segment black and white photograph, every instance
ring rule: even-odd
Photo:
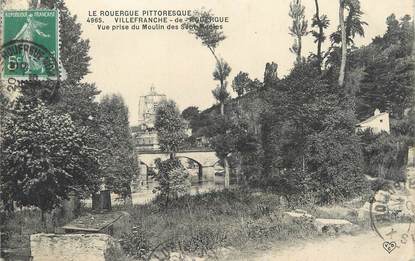
[[[414,0],[87,0],[0,0],[0,261],[255,261],[415,261],[415,47]]]

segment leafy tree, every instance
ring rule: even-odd
[[[314,113],[315,107],[313,107],[317,101],[323,97],[328,93],[328,83],[318,77],[319,73],[317,69],[310,63],[299,64],[294,68],[290,74],[285,80],[283,89],[286,93],[288,101],[284,114],[287,118],[282,129],[287,137],[289,142],[284,144],[282,151],[288,156],[283,156],[284,161],[291,167],[300,168],[304,171],[306,170],[306,157],[305,153],[306,139],[312,130],[311,125],[315,128],[320,125],[318,116]]]
[[[25,83],[22,89],[23,94],[40,97],[48,104],[53,103],[57,103],[62,97],[61,88],[70,88],[74,85],[78,84],[89,72],[88,67],[91,59],[88,55],[89,49],[89,41],[81,38],[82,31],[80,23],[77,23],[76,16],[72,16],[63,0],[54,1],[50,0],[45,0],[43,1],[33,1],[31,4],[31,8],[39,8],[56,9],[60,11],[60,38],[62,43],[60,47],[60,59],[58,62],[62,73],[59,84],[54,81],[30,83]],[[67,80],[63,80],[63,74],[65,74]]]
[[[220,104],[221,114],[224,114],[224,110],[225,102],[228,99],[230,95],[228,91],[227,90],[228,83],[226,79],[229,75],[231,71],[229,64],[222,59],[220,59],[219,63],[216,64],[216,67],[213,73],[213,79],[219,81],[219,85],[212,91],[212,93],[215,98]]]
[[[337,84],[331,83],[319,74],[318,68],[311,62],[297,64],[288,76],[280,81],[273,89],[268,90],[265,96],[267,103],[272,104],[271,109],[263,114],[263,121],[262,146],[264,153],[263,169],[266,186],[273,184],[281,189],[275,182],[279,180],[286,180],[285,172],[296,173],[310,181],[303,189],[307,189],[306,193],[310,193],[316,197],[319,202],[329,202],[349,198],[361,193],[365,192],[366,184],[362,174],[362,163],[360,157],[360,151],[359,140],[354,133],[355,121],[353,111],[348,99],[344,98],[342,90]]]
[[[249,74],[241,71],[237,74],[232,82],[232,87],[234,91],[239,95],[237,96],[242,96],[247,90],[248,83],[249,85],[251,81],[250,77],[249,79]]]
[[[195,10],[192,16],[188,19],[188,23],[189,33],[195,35],[197,39],[200,39],[203,45],[207,47],[215,59],[216,63],[215,69],[213,73],[214,80],[219,81],[219,85],[212,92],[215,98],[220,102],[221,106],[221,113],[224,114],[224,101],[230,96],[226,89],[227,85],[226,79],[229,75],[231,69],[227,62],[225,61],[216,54],[216,49],[220,42],[226,38],[223,33],[219,28],[214,22],[213,15],[210,11],[200,10],[202,11]]]
[[[78,128],[87,128],[84,135],[87,139],[88,146],[94,149],[98,153],[100,160],[100,168],[96,170],[95,175],[99,175],[103,178],[104,159],[106,156],[104,146],[100,143],[108,138],[102,132],[99,115],[100,111],[99,105],[95,98],[100,93],[97,89],[94,84],[80,83],[89,72],[90,57],[88,53],[90,48],[89,40],[81,38],[82,32],[81,25],[77,20],[77,16],[71,14],[63,0],[54,1],[50,0],[42,0],[32,4],[38,8],[47,8],[59,10],[61,23],[60,30],[61,47],[60,50],[60,62],[66,72],[67,78],[59,84],[59,87],[49,101],[49,106],[59,113],[65,112],[69,114]]]
[[[360,19],[363,14],[360,8],[360,0],[339,0],[339,30],[331,35],[331,39],[332,43],[341,43],[341,59],[339,75],[338,79],[338,83],[341,88],[344,84],[345,74],[347,59],[347,45],[351,43],[353,44],[353,38],[357,35],[364,36],[364,30],[363,26],[368,24]],[[344,14],[345,9],[349,10],[346,20]]]
[[[60,34],[62,45],[61,44],[60,54],[61,62],[67,73],[68,77],[67,81],[71,83],[76,83],[83,79],[85,75],[89,73],[89,63],[91,59],[88,54],[90,48],[89,44],[89,40],[85,40],[81,38],[82,32],[80,23],[77,22],[77,16],[72,16],[65,3],[64,0],[44,0],[35,4],[38,6],[53,9],[57,8],[60,12]]]
[[[189,33],[194,34],[196,38],[201,40],[203,45],[207,47],[211,51],[214,56],[216,56],[215,51],[216,48],[222,40],[227,39],[221,30],[220,30],[218,26],[213,23],[213,15],[210,11],[202,10],[195,10],[192,15],[193,16],[189,17],[187,26],[189,30]]]
[[[322,60],[323,60],[322,53],[322,45],[326,39],[326,37],[323,30],[327,29],[330,23],[329,19],[328,19],[327,15],[320,15],[320,12],[318,0],[315,0],[315,4],[316,12],[312,20],[312,27],[317,27],[319,31],[312,30],[311,33],[315,39],[314,43],[317,43],[317,52],[316,54],[318,63],[318,67],[321,68]]]
[[[89,72],[90,57],[88,53],[90,48],[89,40],[81,38],[82,32],[81,24],[77,20],[77,16],[71,14],[63,0],[51,1],[53,0],[42,0],[32,4],[35,8],[47,8],[59,10],[61,23],[60,28],[60,37],[61,41],[60,56],[60,61],[67,75],[67,79],[61,82],[52,99],[48,100],[49,106],[58,113],[68,113],[78,128],[87,128],[84,135],[87,139],[88,146],[95,149],[101,159],[106,157],[105,152],[105,146],[102,145],[102,140],[107,140],[106,134],[102,132],[100,121],[100,108],[96,99],[100,92],[94,84],[84,83],[80,82]],[[96,175],[102,175],[102,168],[96,170]],[[101,164],[103,168],[103,161],[100,160]]]
[[[213,131],[216,135],[212,138],[212,142],[215,148],[217,154],[219,158],[223,158],[226,156],[236,152],[248,151],[251,149],[251,145],[247,142],[249,139],[248,125],[245,120],[238,117],[239,116],[235,114],[230,117],[225,118],[219,114],[216,120],[215,125],[211,127],[216,129]]]
[[[247,92],[254,92],[260,90],[264,85],[260,80],[256,79],[252,80],[251,80],[247,86]]]
[[[158,183],[158,185],[154,191],[160,191],[160,196],[164,198],[166,207],[168,206],[169,200],[172,196],[176,197],[181,193],[187,191],[189,188],[188,174],[184,167],[182,166],[181,161],[176,158],[176,153],[183,144],[186,137],[184,123],[180,115],[180,112],[175,102],[171,100],[162,101],[157,108],[156,115],[155,128],[158,134],[159,141],[161,150],[170,154],[170,159],[164,161],[158,160],[156,164],[158,171],[154,178]]]
[[[196,141],[195,134],[194,132],[198,130],[201,125],[203,126],[203,121],[202,124],[200,121],[201,115],[198,107],[194,106],[191,106],[183,110],[181,115],[183,119],[187,120],[189,122],[189,126],[192,130],[192,136],[188,137],[186,140],[187,146],[194,147],[196,146]]]
[[[36,100],[30,100],[23,98],[19,98],[11,109],[10,115],[5,119],[2,143],[1,171],[0,180],[3,202],[7,209],[13,210],[13,201],[19,206],[36,206],[42,210],[42,219],[44,224],[43,213],[59,206],[62,200],[67,199],[70,191],[85,195],[98,190],[99,180],[96,169],[99,167],[97,155],[93,149],[88,147],[84,136],[85,128],[78,128],[67,114],[57,114],[46,107],[43,103]]]
[[[249,78],[249,73],[239,72],[237,76],[236,75],[232,83],[232,85],[233,89],[237,92],[239,97],[243,95],[245,93],[254,92],[260,90],[264,85],[262,82],[257,79],[253,80]],[[268,84],[273,84],[279,79],[276,75],[276,67],[270,68],[271,64],[268,64],[267,70],[265,72],[265,76]],[[276,65],[275,62],[274,65]]]
[[[399,138],[384,132],[375,135],[370,128],[364,131],[359,133],[362,141],[362,149],[365,165],[365,170],[368,175],[385,179],[385,178],[397,181],[405,181],[404,175],[405,161],[405,154],[407,154],[407,150],[404,150],[401,145],[404,145]]]
[[[167,208],[171,198],[177,198],[182,195],[188,192],[190,188],[189,174],[182,164],[181,161],[176,158],[172,159],[168,159],[162,162],[159,158],[156,162],[156,165],[158,172],[155,176],[155,180],[156,180],[158,184],[152,192],[160,191],[160,196],[164,201]]]
[[[387,44],[389,45],[398,43],[398,42],[400,39],[400,32],[401,28],[400,27],[399,22],[396,18],[395,14],[391,14],[391,15],[387,17],[386,22],[387,26],[387,30],[380,44]]]
[[[239,177],[246,179],[248,175],[241,176],[240,169],[243,158],[247,158],[249,154],[255,152],[257,148],[257,143],[249,127],[248,121],[237,108],[227,113],[226,117],[220,115],[216,115],[215,119],[210,127],[210,130],[213,135],[209,138],[211,143],[216,152],[216,155],[221,159],[226,157],[229,159],[229,163],[232,168],[237,171],[236,176],[239,181]]]
[[[343,8],[348,11],[347,16],[344,20],[345,34],[345,41],[347,45],[355,44],[353,40],[356,36],[364,36],[364,26],[368,26],[367,22],[363,21],[362,20],[363,11],[361,11],[360,2],[359,0],[343,0]],[[330,38],[333,43],[337,44],[342,43],[341,29],[331,34]]]
[[[198,107],[194,106],[191,106],[183,110],[181,116],[182,114],[183,119],[190,121],[197,118],[199,116],[200,112]]]
[[[413,23],[408,21],[409,17],[406,16],[400,23],[393,14],[387,18],[388,30],[383,36],[376,37],[370,45],[352,52],[350,56],[353,66],[349,70],[354,71],[359,70],[362,72],[359,77],[358,88],[356,93],[357,99],[357,109],[359,118],[363,119],[368,117],[377,108],[383,111],[389,111],[392,117],[396,119],[402,118],[406,109],[412,107],[414,96],[414,89],[413,85],[414,77],[414,59],[412,55],[412,45],[414,37],[413,27]]]
[[[41,1],[32,1],[31,8],[43,8],[58,9],[60,13],[61,26],[60,27],[60,35],[62,42],[60,50],[60,62],[65,69],[68,78],[58,84],[54,81],[30,83],[25,83],[22,89],[22,93],[24,97],[31,96],[35,93],[39,97],[45,102],[49,110],[53,111],[53,115],[59,115],[68,114],[71,118],[72,122],[77,130],[82,130],[84,141],[91,154],[99,158],[102,158],[102,152],[99,147],[99,141],[102,140],[98,121],[99,107],[95,99],[99,92],[93,84],[79,83],[88,72],[90,58],[88,54],[89,50],[89,41],[81,38],[81,26],[76,20],[76,16],[72,16],[68,10],[63,0],[54,1],[50,0],[45,0]],[[95,165],[95,167],[89,169],[89,175],[93,176],[97,176],[101,174],[100,166]]]
[[[345,0],[339,0],[339,20],[340,26],[339,24],[340,29],[341,41],[341,62],[339,74],[338,84],[341,88],[343,86],[344,82],[346,65],[347,53],[347,41],[345,24],[344,19]]]
[[[132,181],[138,174],[138,166],[137,157],[133,145],[133,140],[129,126],[128,113],[128,109],[122,97],[117,95],[112,95],[103,97],[100,103],[100,108],[99,121],[101,132],[100,136],[102,139],[100,143],[102,148],[102,155],[101,159],[102,169],[102,174],[105,180],[106,187],[115,193],[121,195],[124,200],[131,198],[131,189],[130,185]]]
[[[289,27],[290,35],[295,38],[294,43],[290,49],[290,51],[296,55],[296,59],[297,63],[301,63],[302,45],[302,37],[308,34],[307,30],[308,24],[305,18],[305,8],[302,4],[301,0],[293,0],[290,4],[290,8],[289,15],[292,20],[292,25]]]
[[[194,137],[209,136],[209,125],[210,127],[213,123],[214,119],[213,116],[212,118],[209,111],[202,111],[204,112],[200,112],[200,114],[196,116],[191,120],[190,121],[190,126],[192,129],[192,136]]]
[[[181,117],[180,112],[175,102],[171,100],[166,101],[162,101],[157,107],[155,124],[155,128],[158,134],[159,141],[161,150],[165,152],[169,153],[171,158],[175,158],[175,154],[180,148],[183,142],[186,137],[185,129],[185,125]]]
[[[318,198],[320,202],[325,203],[339,201],[356,197],[367,192],[369,187],[363,175],[363,167],[362,154],[360,146],[360,141],[355,132],[354,126],[355,121],[353,109],[349,104],[351,102],[346,99],[342,100],[331,96],[330,99],[322,99],[314,104],[318,118],[319,127],[312,130],[306,139],[306,159],[307,171],[311,176],[314,181],[317,181],[318,186],[312,189],[318,192]]]
[[[99,104],[96,100],[97,95],[100,93],[94,84],[83,83],[79,83],[70,86],[65,84],[60,88],[59,93],[60,97],[58,102],[49,105],[49,108],[53,109],[56,113],[61,114],[65,113],[69,114],[74,124],[80,128],[86,128],[85,135],[89,147],[94,148],[98,151],[102,150],[102,146],[99,145],[104,138],[106,134],[102,132],[101,125],[99,121],[100,117],[100,109]]]
[[[230,73],[231,68],[227,62],[217,56],[216,49],[220,42],[226,38],[220,29],[221,28],[214,23],[213,14],[209,11],[204,10],[200,11],[196,10],[188,20],[189,21],[187,25],[190,33],[196,36],[196,38],[201,40],[203,46],[206,46],[210,50],[216,61],[216,66],[213,74],[214,80],[219,81],[219,84],[212,92],[214,96],[220,103],[221,116],[225,114],[225,102],[229,95],[227,88],[228,84],[226,80]],[[229,187],[229,165],[226,157],[223,159],[225,171],[225,188]]]
[[[59,87],[52,103],[53,108],[58,110],[58,113],[66,112],[70,114],[74,121],[81,126],[88,126],[95,122],[90,118],[95,119],[98,112],[98,104],[95,100],[96,96],[100,93],[97,89],[94,84],[79,83],[89,72],[89,64],[91,59],[88,54],[90,46],[89,41],[81,38],[82,33],[81,24],[77,22],[77,16],[71,14],[63,0],[51,1],[53,0],[44,0],[42,1],[32,1],[32,8],[41,8],[58,9],[60,12],[60,18],[61,22],[60,29],[61,46],[60,51],[60,61],[67,74],[67,79],[60,83]]]
[[[399,137],[407,147],[415,145],[415,110],[412,108],[407,108],[404,117],[401,119],[391,119],[391,132],[395,137]]]

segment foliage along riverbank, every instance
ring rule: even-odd
[[[305,239],[309,239],[324,236],[317,231],[312,222],[300,222],[289,220],[284,216],[284,212],[300,208],[315,216],[324,216],[317,207],[305,200],[297,199],[294,204],[288,202],[282,203],[279,195],[268,192],[257,192],[242,190],[225,190],[192,196],[184,196],[171,201],[169,207],[165,209],[162,201],[158,201],[142,206],[120,207],[121,210],[128,211],[131,215],[134,231],[122,239],[121,243],[126,253],[136,258],[143,259],[155,252],[179,252],[194,256],[213,256],[220,255],[221,250],[234,248],[243,249],[247,247],[254,248],[267,248],[271,242],[287,243]],[[356,216],[350,215],[348,221],[357,222]],[[361,227],[368,227],[367,224],[360,223]],[[357,205],[364,204],[358,201]]]

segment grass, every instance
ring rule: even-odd
[[[22,208],[12,213],[8,213],[0,211],[0,221],[1,249],[9,249],[15,251],[19,254],[26,255],[30,255],[30,235],[38,233],[55,233],[55,228],[63,225],[70,220],[58,218],[58,214],[46,213],[45,215],[46,223],[46,227],[43,226],[41,220],[41,211],[36,208]]]
[[[123,245],[126,252],[137,257],[145,257],[158,246],[162,246],[164,250],[173,251],[180,251],[199,256],[214,255],[218,250],[226,248],[243,248],[254,243],[257,247],[261,248],[274,241],[291,241],[318,236],[312,224],[290,222],[283,218],[283,212],[288,210],[280,204],[280,198],[277,194],[245,191],[239,190],[225,190],[220,192],[213,192],[192,196],[184,196],[171,202],[167,209],[157,200],[153,203],[142,206],[134,206],[127,208],[118,208],[130,213],[136,231],[124,238]],[[311,211],[312,206],[300,206]]]
[[[41,214],[40,210],[34,209],[25,209],[11,214],[0,213],[0,221],[1,243],[1,249],[7,249],[16,250],[17,253],[24,255],[30,255],[30,235],[41,232],[54,232],[53,224],[55,223],[51,215],[46,215],[47,226],[46,230],[41,224]]]
[[[235,249],[256,248],[263,249],[268,247],[274,242],[282,242],[288,244],[303,239],[315,238],[320,236],[310,223],[291,221],[284,218],[283,212],[294,209],[300,208],[316,216],[323,212],[305,200],[296,200],[294,205],[280,204],[281,200],[279,195],[268,192],[237,190],[225,190],[190,196],[188,195],[170,201],[169,206],[165,207],[163,202],[158,199],[146,205],[124,206],[115,206],[113,210],[120,210],[129,212],[134,227],[132,233],[125,235],[120,239],[120,243],[131,260],[147,258],[151,255],[160,255],[167,252],[180,252],[195,256],[215,256],[228,249]],[[0,221],[1,230],[6,232],[6,247],[11,248],[19,247],[28,248],[30,234],[44,231],[40,224],[40,212],[35,210],[25,210],[16,213]],[[48,232],[53,232],[52,220],[49,215]]]

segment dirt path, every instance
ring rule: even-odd
[[[383,242],[381,238],[372,231],[368,231],[355,235],[342,235],[335,238],[330,238],[322,240],[305,242],[292,246],[280,246],[276,245],[269,250],[263,251],[233,253],[227,260],[262,260],[266,261],[270,260],[293,261],[384,261],[404,261],[415,260],[415,246],[414,241],[409,240],[407,244],[393,250],[390,254],[385,251],[382,246]],[[392,227],[399,232],[394,235],[393,239],[397,242],[401,235],[401,231],[407,230],[408,224],[399,224]],[[390,231],[391,227],[381,228],[381,232]]]

